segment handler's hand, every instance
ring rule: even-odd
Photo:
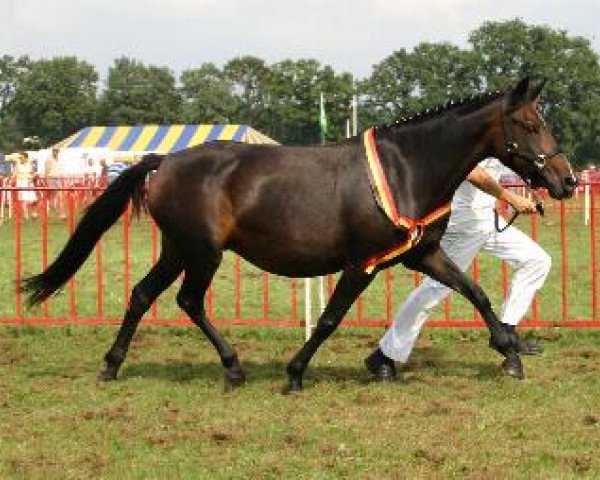
[[[514,209],[520,213],[525,213],[529,214],[537,212],[536,207],[536,203],[528,198],[507,190],[505,190],[503,196],[504,200],[508,202]]]

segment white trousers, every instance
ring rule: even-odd
[[[517,325],[529,308],[535,293],[543,284],[550,270],[551,258],[541,247],[528,236],[516,228],[511,226],[501,233],[490,227],[491,222],[473,221],[459,227],[450,225],[441,240],[441,246],[448,256],[464,271],[468,269],[478,252],[482,250],[506,261],[514,270],[508,295],[503,306],[501,322],[511,325]],[[380,341],[380,348],[386,356],[396,361],[404,363],[408,360],[421,328],[435,306],[451,292],[449,288],[426,276],[423,281],[408,297],[396,313],[393,323]]]

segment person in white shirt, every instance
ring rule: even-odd
[[[535,293],[543,284],[550,270],[551,258],[535,241],[512,225],[501,232],[497,231],[494,219],[494,209],[497,199],[503,199],[519,213],[534,213],[537,209],[534,201],[503,188],[498,182],[504,167],[496,158],[488,158],[479,163],[457,190],[453,198],[451,214],[447,228],[441,240],[441,248],[464,272],[468,269],[477,254],[482,250],[508,262],[515,270],[508,295],[503,306],[501,320],[507,331],[513,331],[530,306]],[[365,361],[368,370],[381,380],[392,380],[396,375],[395,362],[403,363],[407,362],[422,327],[433,308],[451,292],[449,288],[426,276],[423,281],[408,297],[396,313],[393,323],[379,342],[379,346]],[[520,340],[519,353],[534,355],[542,352],[541,346],[537,342]],[[503,218],[500,222],[500,231],[507,225]]]

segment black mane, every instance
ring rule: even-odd
[[[490,103],[505,94],[505,90],[496,90],[473,95],[456,100],[449,100],[442,104],[432,108],[428,108],[409,116],[404,116],[400,118],[393,123],[379,125],[375,127],[379,131],[388,129],[395,127],[419,123],[439,116],[450,111],[457,109],[461,109],[463,113],[468,113]]]

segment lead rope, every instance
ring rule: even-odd
[[[497,232],[501,233],[511,226],[519,215],[520,213],[519,211],[515,211],[512,216],[508,221],[506,225],[502,228],[500,228],[499,221],[500,215],[494,207],[494,220],[495,228]],[[542,216],[544,216],[544,208],[542,203],[538,201],[536,204],[536,209],[538,213]]]

